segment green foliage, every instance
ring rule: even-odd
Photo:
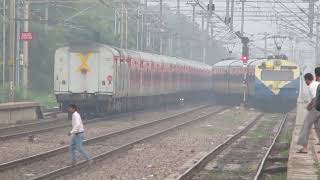
[[[17,87],[14,90],[15,97],[15,101],[17,102],[28,101],[34,101],[40,103],[41,106],[47,108],[51,108],[58,105],[57,104],[54,94],[53,96],[53,93],[35,92],[29,92],[27,93],[23,88]],[[0,87],[0,103],[2,103],[10,101],[10,87],[11,86],[7,85],[4,87]]]
[[[71,20],[73,26],[81,27],[81,30],[68,27],[65,27],[67,23],[63,22],[66,18],[70,17],[76,13],[76,11],[67,9],[62,13],[60,8],[49,7],[50,14],[49,27],[47,32],[45,32],[45,25],[37,22],[31,23],[32,31],[36,34],[36,39],[30,43],[30,57],[31,87],[32,91],[43,92],[51,92],[53,88],[54,52],[58,48],[71,42],[80,41],[93,41],[93,35],[96,31],[101,33],[101,42],[115,45],[116,39],[111,32],[113,23],[112,20],[99,16],[102,12],[102,7],[96,11],[94,10],[88,10],[88,12],[76,17]],[[82,8],[77,5],[69,5],[75,8]],[[111,15],[111,11],[106,11],[106,16]],[[37,6],[33,6],[34,9]]]
[[[102,5],[100,6],[95,5],[91,7],[91,4],[80,5],[70,3],[72,4],[64,4],[67,8],[56,6],[49,6],[49,13],[48,30],[46,33],[45,24],[38,21],[30,22],[31,31],[35,33],[35,40],[32,41],[30,45],[30,73],[31,88],[32,92],[42,92],[48,94],[50,94],[53,90],[54,53],[57,48],[64,46],[71,42],[97,42],[114,46],[120,46],[119,35],[114,34],[114,16],[115,8],[110,6],[109,8]],[[181,33],[180,37],[186,39],[181,42],[181,49],[178,51],[175,43],[174,47],[174,56],[189,57],[190,47],[190,39],[192,36],[192,23],[185,17],[178,18],[171,12],[167,10],[165,11],[167,25],[171,34],[179,32]],[[136,35],[137,31],[136,12],[130,12],[128,22],[128,49],[135,49],[136,45]],[[220,46],[216,45],[208,50],[208,58],[211,64],[219,60],[224,51]],[[200,34],[199,29],[195,37],[198,38],[195,42],[194,55],[194,60],[201,60],[202,55],[201,42],[199,38]],[[32,5],[32,10],[37,9],[37,14],[44,15],[44,10],[43,5]],[[89,8],[88,10],[76,16],[75,15],[85,8]],[[149,52],[157,52],[160,47],[153,47],[155,48]],[[99,40],[95,39],[97,32],[100,34]],[[140,2],[130,0],[130,4]],[[168,43],[163,46],[168,47]],[[33,15],[35,19],[37,16]]]
[[[8,102],[9,98],[9,89],[10,89],[8,85],[4,86],[6,87],[2,87],[1,85],[0,90],[0,103]]]

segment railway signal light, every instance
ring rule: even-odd
[[[243,44],[242,54],[241,59],[243,62],[243,63],[247,63],[247,62],[249,59],[249,49],[247,44]]]
[[[249,38],[245,37],[242,37],[242,40],[241,38],[243,46],[242,51],[242,56],[241,58],[244,64],[248,64],[247,63],[249,59],[249,48],[248,46],[249,42]]]
[[[215,4],[210,5],[209,3],[207,6],[207,10],[213,12],[211,11],[215,11]]]
[[[243,62],[243,64],[246,64],[249,59],[249,46],[248,46],[250,42],[250,39],[247,37],[243,36],[243,34],[238,31],[234,33],[239,37],[240,41],[241,39],[242,47],[242,54],[241,59]]]
[[[243,55],[242,54],[241,59],[243,63],[243,64],[247,64],[249,58],[247,57],[249,56]]]

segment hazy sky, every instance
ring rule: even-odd
[[[308,31],[307,24],[307,15],[303,13],[308,13],[308,4],[303,2],[300,0],[248,0],[245,4],[245,20],[246,18],[244,29],[245,34],[253,40],[252,45],[260,48],[264,48],[264,33],[287,35],[295,33],[300,34],[299,28]],[[295,54],[303,57],[305,63],[313,63],[314,48],[309,46],[308,43],[297,43],[295,49],[293,49],[293,41],[286,39],[283,44],[283,52],[290,56],[296,50]],[[235,10],[234,27],[235,31],[240,31],[241,9],[241,5],[240,0],[235,0]],[[215,13],[224,19],[226,10],[226,0],[213,0],[216,8]],[[187,4],[187,0],[180,0],[181,6],[181,12],[191,17],[192,13],[192,6]],[[174,12],[177,6],[177,0],[163,0],[164,3],[169,5]],[[272,51],[276,48],[273,38],[268,41],[268,50]],[[197,6],[197,20],[200,25],[201,23],[201,8]],[[149,0],[149,4],[158,4],[160,0]],[[209,0],[199,0],[204,4],[208,4]],[[257,53],[263,54],[263,52],[258,50],[258,48],[254,50]],[[213,22],[219,22],[218,18],[214,18]],[[216,25],[219,26],[223,26],[223,22]],[[236,46],[235,49],[240,50],[240,46]],[[308,38],[303,38],[298,41],[300,42]],[[277,17],[275,14],[282,15]]]

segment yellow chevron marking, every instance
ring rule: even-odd
[[[78,67],[77,71],[82,72],[85,74],[90,71],[91,71],[91,69],[89,65],[88,66],[88,62],[92,53],[82,54],[80,52],[79,57],[80,59],[82,64]]]

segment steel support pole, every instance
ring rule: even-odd
[[[7,21],[6,16],[6,0],[3,0],[3,23],[2,32],[3,30],[2,35],[2,83],[3,87],[5,87],[6,81],[6,49],[7,51],[6,42],[6,25]]]
[[[233,30],[234,26],[233,28],[234,16],[234,6],[235,0],[231,0],[231,10],[230,25],[230,30],[233,31]]]
[[[159,52],[161,56],[163,53],[163,41],[161,33],[160,33],[159,37],[160,35],[160,52]]]
[[[196,11],[196,4],[192,4],[193,11],[192,20],[192,34],[190,46],[190,59],[193,59],[193,50],[194,46],[195,32],[195,27]]]
[[[179,32],[177,32],[177,50],[176,52],[178,53],[175,55],[179,57],[182,56],[181,49],[182,51],[181,44],[181,33]],[[178,25],[180,29],[181,27],[181,23],[180,18],[181,18],[180,14],[181,16],[180,12],[181,14],[180,9],[180,0],[177,0],[177,11]]]
[[[138,14],[137,21],[137,25],[136,40],[136,50],[139,51],[139,45],[140,37],[139,39],[140,29],[140,19]]]
[[[316,43],[315,52],[315,56],[316,66],[318,67],[320,66],[319,49],[319,22],[320,24],[319,19],[319,11],[320,13],[319,7],[317,7],[316,22]]]
[[[20,20],[16,21],[16,46],[15,53],[16,51],[15,58],[15,85],[18,86],[20,85],[20,38],[21,24]],[[21,17],[21,1],[19,0],[17,0],[16,18],[17,19],[20,19]]]
[[[160,54],[163,54],[163,40],[162,35],[163,21],[163,0],[160,0],[160,35],[159,33],[160,39]]]
[[[118,22],[117,21],[117,17],[118,19],[117,14],[117,10],[113,11],[115,12],[114,15],[114,35],[117,35],[117,31],[118,33],[117,28]]]
[[[120,32],[120,48],[123,48],[123,42],[124,28],[124,3],[123,1],[125,0],[122,0],[121,7],[121,22],[120,20],[121,24],[120,27],[121,25]]]
[[[173,40],[171,36],[169,39],[169,55],[172,56],[173,56]]]
[[[24,41],[23,44],[23,86],[25,90],[26,94],[28,92],[29,88],[29,43],[28,41]],[[27,1],[25,4],[24,19],[26,19],[26,21],[24,21],[24,30],[25,32],[29,32],[29,21],[30,5]]]
[[[8,61],[9,69],[9,73],[10,91],[10,101],[14,101],[15,99],[14,88],[15,90],[15,66],[16,44],[16,0],[10,0],[9,9],[9,52],[9,63]]]
[[[241,33],[243,36],[244,32],[244,18],[245,4],[245,0],[241,0],[242,7],[241,20]]]
[[[125,12],[126,16],[125,17],[125,48],[128,49],[128,14],[127,5],[126,3]]]
[[[203,50],[203,63],[206,63],[207,53],[209,34],[210,22],[212,15],[213,11],[212,13],[213,10],[212,8],[213,6],[213,0],[209,0],[209,8],[207,14],[207,25],[205,33],[204,45]]]
[[[141,22],[141,30],[140,43],[141,51],[144,51],[144,48],[146,44],[146,38],[145,31],[145,27],[144,23],[145,23],[144,17],[144,13],[142,13]]]
[[[202,28],[201,35],[202,39],[201,37],[202,41],[202,60],[204,63],[205,59],[205,37],[206,39],[205,30],[205,26],[204,28],[205,24],[205,17],[206,16],[202,15],[202,20],[201,22],[202,26],[201,30]]]
[[[244,74],[243,87],[244,91],[243,89],[243,105],[246,106],[247,100],[247,87],[248,89],[247,82],[247,65],[244,65],[243,70],[244,70]]]
[[[267,57],[268,51],[267,42],[267,38],[268,34],[266,33],[264,33],[264,55],[266,59]]]
[[[48,32],[48,27],[49,13],[49,4],[48,2],[45,6],[45,21],[46,19],[45,26],[45,33],[47,36]]]
[[[230,16],[230,0],[226,0],[226,16],[225,20],[226,24],[229,24]]]
[[[142,16],[141,21],[142,21],[141,24],[141,40],[140,44],[141,48],[141,51],[144,51],[147,44],[147,36],[144,35],[149,33],[146,30],[145,24],[146,20],[145,17],[147,17],[146,14],[148,6],[148,0],[144,0],[144,4]]]
[[[202,17],[201,22],[201,28],[203,32],[205,30],[204,25],[205,24],[204,19],[205,18],[203,14],[202,16],[201,19]]]
[[[314,14],[314,10],[315,4],[314,0],[310,0],[309,3],[309,9],[308,24],[310,32],[311,37],[313,33]]]
[[[180,13],[180,0],[177,0],[177,14],[179,17]]]

